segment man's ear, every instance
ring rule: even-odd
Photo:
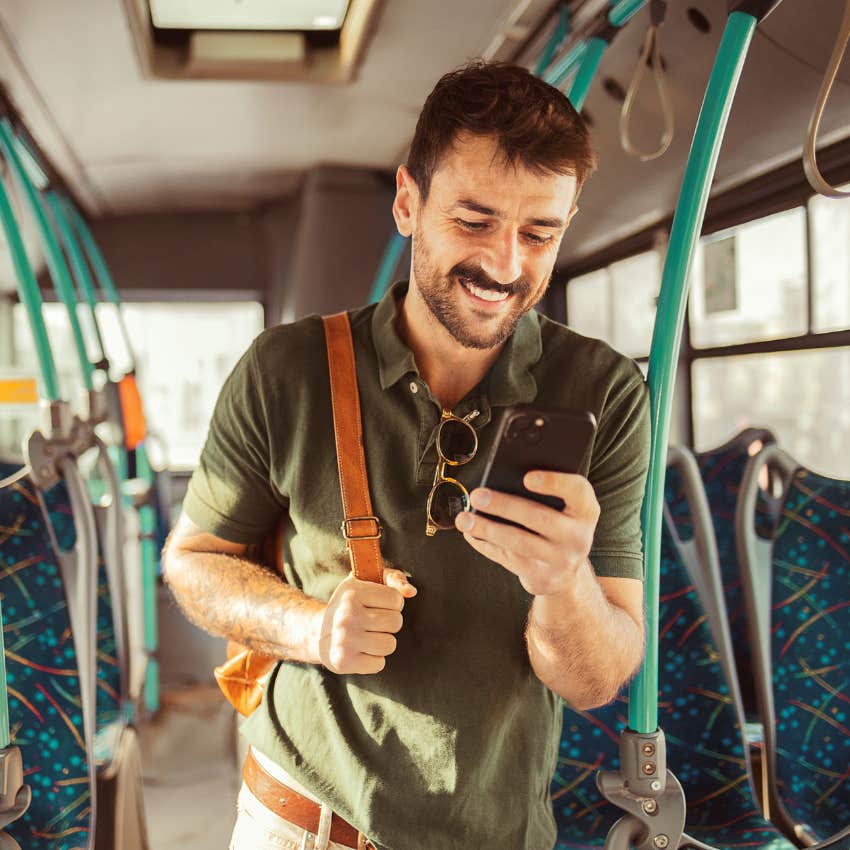
[[[393,214],[399,233],[403,236],[408,237],[412,235],[415,229],[416,219],[418,213],[420,197],[417,185],[405,165],[401,165],[397,170],[396,177],[396,194],[393,204]]]

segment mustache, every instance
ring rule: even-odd
[[[500,284],[495,281],[480,268],[464,264],[457,264],[450,272],[450,277],[463,278],[480,288],[510,295],[517,294],[524,296],[528,295],[531,287],[529,281],[523,275],[510,284]]]

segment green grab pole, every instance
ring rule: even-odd
[[[408,239],[396,231],[390,240],[384,253],[369,296],[369,303],[374,303],[380,300],[389,287],[394,273],[407,244]]]
[[[603,55],[609,43],[601,38],[594,37],[589,39],[577,73],[568,93],[568,98],[576,110],[581,112],[590,87]]]
[[[69,199],[65,198],[65,208],[71,220],[72,226],[80,240],[86,256],[95,272],[95,276],[102,292],[111,303],[116,307],[121,331],[130,362],[130,372],[135,372],[137,361],[124,318],[121,299],[105,260],[88,226],[76,206]]]
[[[93,370],[88,358],[82,333],[76,313],[76,300],[73,283],[62,253],[46,215],[41,199],[19,157],[11,130],[7,120],[3,119],[1,129],[4,155],[17,182],[23,191],[38,228],[44,250],[45,258],[50,274],[59,295],[67,310],[84,386],[89,391],[93,390],[92,374]]]
[[[534,75],[540,78],[551,62],[556,50],[568,33],[569,29],[569,12],[567,6],[562,6],[560,11],[558,23],[551,38],[547,43],[535,67]]]
[[[145,651],[147,656],[144,690],[144,702],[148,710],[155,713],[159,708],[159,673],[156,655],[158,647],[157,588],[157,547],[155,538],[156,528],[156,516],[152,505],[146,504],[140,507],[138,512],[141,532],[143,601],[144,621]]]
[[[658,308],[651,345],[648,376],[652,423],[651,456],[642,514],[647,628],[645,661],[630,688],[629,709],[629,727],[639,733],[651,733],[657,729],[659,577],[664,484],[675,373],[686,309],[691,264],[704,219],[705,211],[721,145],[748,49],[756,27],[756,18],[745,13],[735,12],[729,16],[705,95],[683,179],[682,188],[674,218],[663,272]]]
[[[620,0],[620,2],[612,3],[612,7],[608,14],[608,20],[611,25],[619,28],[623,26],[643,8],[648,0]]]
[[[88,226],[76,207],[70,200],[65,198],[65,207],[68,212],[94,270],[99,284],[107,299],[117,306],[121,306],[121,300],[106,263]]]
[[[20,234],[5,186],[0,180],[0,216],[16,274],[19,296],[26,309],[39,363],[46,399],[51,402],[60,400],[57,372],[51,350],[42,313],[42,298]],[[6,145],[3,130],[3,122],[0,122],[0,145],[5,157]]]
[[[587,48],[587,41],[581,40],[575,44],[572,48],[547,71],[543,78],[545,82],[555,87],[559,87],[581,61]]]
[[[97,300],[92,279],[79,245],[68,223],[61,198],[55,190],[48,190],[45,195],[71,266],[78,289],[89,308],[101,362],[106,360],[105,349],[95,308]]]

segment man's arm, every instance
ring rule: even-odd
[[[466,512],[457,516],[456,525],[472,548],[516,574],[525,589],[534,596],[526,633],[530,663],[541,681],[576,708],[586,709],[610,702],[637,669],[643,654],[644,640],[641,581],[625,579],[597,578],[588,559],[600,510],[591,484],[581,476],[555,472],[535,471],[525,476],[524,485],[531,491],[561,497],[566,505],[561,512],[527,499],[481,488],[471,492],[471,505],[525,526],[521,529]]]
[[[576,572],[576,585],[562,594],[535,597],[533,602],[526,634],[530,661],[539,679],[577,709],[594,708],[612,701],[625,683],[635,674],[641,662],[644,650],[643,583],[637,579],[596,577],[589,562],[585,566]]]
[[[309,597],[258,563],[261,547],[234,543],[202,531],[183,513],[163,550],[164,577],[180,607],[192,622],[209,632],[277,658],[323,665],[335,673],[375,673],[382,669],[396,645],[394,634],[401,629],[404,600],[417,593],[400,570],[385,569],[385,586],[361,581],[350,575],[340,583],[328,603]]]

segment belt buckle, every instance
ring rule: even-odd
[[[383,529],[379,517],[371,515],[366,516],[348,517],[343,520],[340,526],[340,530],[346,541],[355,540],[376,540],[382,538]],[[366,521],[375,523],[375,533],[371,534],[357,535],[352,533],[349,528],[349,523],[362,522]]]

